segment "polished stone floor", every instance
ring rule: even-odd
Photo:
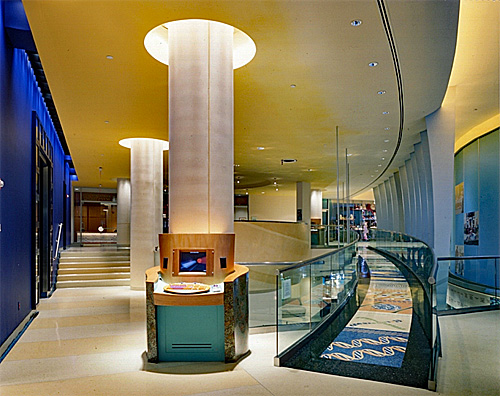
[[[155,366],[146,364],[143,358],[146,346],[145,315],[145,292],[132,291],[127,287],[58,289],[50,299],[42,300],[39,306],[39,314],[0,366],[0,396],[42,395],[121,395],[297,395],[430,395],[429,391],[383,383],[310,372],[273,366],[276,337],[274,332],[254,332],[250,337],[251,355],[238,364],[208,363],[171,363]],[[441,318],[445,357],[441,363],[438,394],[455,395],[500,395],[500,315],[498,311]]]

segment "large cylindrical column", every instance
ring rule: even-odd
[[[130,139],[129,144],[131,151],[131,199],[130,222],[130,245],[131,249],[130,258],[131,289],[144,289],[144,274],[146,269],[154,265],[154,247],[159,245],[158,236],[162,232],[163,184],[163,158],[164,142],[156,139]]]
[[[130,216],[131,194],[131,186],[130,179],[126,178],[118,178],[117,181],[117,246],[130,246]]]
[[[233,233],[233,195],[233,28],[223,24],[200,20],[188,20],[169,24],[168,40],[169,54],[169,138],[170,145],[169,166],[169,224],[171,233]]]

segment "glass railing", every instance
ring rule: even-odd
[[[369,245],[388,257],[397,260],[407,272],[406,277],[410,284],[412,291],[413,312],[417,317],[427,341],[430,351],[429,388],[435,390],[438,358],[441,353],[441,347],[439,325],[436,307],[443,298],[442,281],[436,282],[437,270],[436,262],[432,248],[422,241],[408,235],[396,232],[376,229],[371,231]]]
[[[355,232],[350,232],[351,243],[341,248],[312,259],[303,261],[291,266],[278,269],[275,278],[276,322],[276,353],[277,357],[305,337],[341,306],[352,294],[357,282],[356,259],[358,236]]]
[[[316,248],[336,248],[344,246],[352,242],[357,239],[359,234],[353,231],[349,232],[341,225],[339,229],[336,225],[319,225],[311,224],[311,247]]]
[[[440,314],[458,313],[469,312],[487,309],[496,309],[500,308],[500,256],[466,256],[462,257],[441,257],[437,259],[436,278],[436,284],[441,283],[446,283],[446,297],[437,303],[437,308]],[[440,274],[445,274],[444,280]]]

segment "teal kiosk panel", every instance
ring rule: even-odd
[[[225,361],[224,338],[224,305],[212,305],[210,306],[157,306],[157,320],[158,354],[159,361]]]

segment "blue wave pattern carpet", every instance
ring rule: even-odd
[[[320,358],[395,367],[401,367],[406,350],[412,318],[412,303],[410,287],[401,272],[392,263],[368,250],[364,250],[361,254],[367,261],[371,275],[369,288],[363,303],[348,324],[329,346],[321,353]]]

